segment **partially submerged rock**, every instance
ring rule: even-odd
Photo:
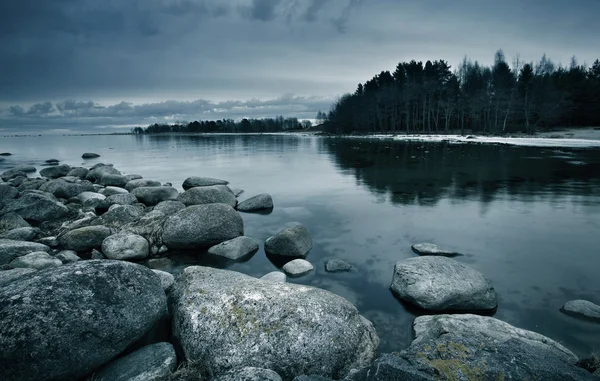
[[[300,224],[295,224],[294,226],[288,227],[282,230],[275,235],[268,238],[265,242],[265,250],[268,254],[278,256],[294,258],[304,258],[312,248],[312,240],[306,228]]]
[[[82,156],[83,159],[89,159],[96,158],[100,157],[100,155],[96,153],[92,153],[86,152],[87,153],[83,153]]]
[[[244,259],[257,252],[259,248],[259,243],[255,239],[248,237],[240,236],[211,247],[209,248],[208,253],[226,258],[232,260],[239,260]]]
[[[562,312],[568,315],[580,318],[597,322],[600,322],[600,306],[593,303],[589,301],[583,300],[573,300],[565,303],[561,309]]]
[[[127,355],[120,357],[103,367],[99,372],[94,375],[93,379],[101,381],[109,381],[113,380],[118,381],[162,381],[176,369],[177,363],[177,359],[175,351],[172,345],[166,342],[162,342],[145,346]]]
[[[245,200],[239,203],[236,208],[238,211],[247,212],[253,212],[258,211],[269,210],[273,209],[273,201],[271,196],[266,193],[262,193]]]
[[[309,262],[303,259],[295,259],[285,264],[282,268],[285,273],[291,276],[297,277],[306,274],[310,272],[314,269],[313,265]]]
[[[218,185],[226,185],[230,182],[223,180],[205,177],[189,177],[183,181],[182,188],[186,190],[196,187],[200,187]]]
[[[183,193],[179,195],[178,200],[186,206],[217,203],[227,204],[233,207],[235,207],[237,200],[229,188],[224,185],[216,185],[212,186],[195,187],[187,190]]]
[[[418,243],[420,244],[415,244],[410,247],[416,254],[425,256],[426,255],[441,256],[452,257],[460,255],[460,254],[454,251],[442,248],[435,244],[431,243]]]
[[[325,270],[328,272],[344,272],[349,271],[353,268],[352,265],[351,265],[344,261],[339,259],[331,259],[333,260],[329,260],[325,261]]]

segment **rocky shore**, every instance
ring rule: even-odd
[[[18,166],[0,174],[0,380],[139,380],[270,380],[275,381],[488,380],[599,380],[598,361],[582,360],[558,342],[537,333],[517,328],[490,316],[501,307],[495,289],[485,275],[461,263],[459,252],[427,243],[412,245],[417,256],[398,262],[390,272],[390,291],[401,301],[421,311],[413,324],[414,339],[410,346],[391,353],[379,353],[379,337],[373,325],[347,300],[326,290],[287,282],[287,278],[301,276],[314,270],[309,254],[314,244],[307,228],[299,224],[288,225],[264,242],[264,254],[281,268],[257,278],[236,272],[191,265],[176,277],[156,265],[179,252],[208,253],[233,261],[244,260],[260,251],[260,241],[244,235],[244,222],[240,213],[266,213],[275,207],[272,196],[262,193],[237,202],[242,190],[230,189],[226,180],[191,176],[182,183],[183,193],[171,185],[133,174],[124,174],[109,163],[77,168],[50,159],[37,178],[35,166]],[[587,300],[566,301],[560,310],[589,324],[599,324],[600,307]],[[326,272],[356,271],[352,265],[336,259],[326,262]],[[95,153],[84,153],[82,158],[99,158]]]

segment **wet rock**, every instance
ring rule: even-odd
[[[163,381],[176,369],[177,363],[177,359],[175,351],[172,345],[166,342],[162,342],[145,346],[129,354],[112,361],[95,374],[93,380],[116,381]]]
[[[13,240],[20,241],[33,241],[41,234],[41,230],[39,228],[27,227],[23,227],[19,228],[13,229],[5,233],[0,236],[0,238]]]
[[[58,237],[61,247],[79,252],[83,252],[101,248],[103,240],[111,234],[110,229],[104,226],[88,226],[79,228],[69,231]]]
[[[0,286],[10,283],[18,279],[24,275],[37,271],[32,268],[17,268],[13,269],[0,271]]]
[[[255,239],[248,237],[240,236],[211,247],[209,248],[208,253],[226,258],[232,260],[242,260],[257,252],[259,248],[259,243]]]
[[[238,205],[236,209],[243,212],[250,212],[273,209],[273,201],[271,196],[265,192],[261,194],[257,195],[243,201]]]
[[[82,156],[83,159],[89,159],[96,158],[100,157],[100,155],[96,153],[91,153],[85,152],[87,153],[83,153]]]
[[[183,190],[187,190],[196,187],[212,186],[217,185],[226,185],[230,182],[227,181],[213,178],[203,177],[190,177],[185,179],[182,185]]]
[[[282,381],[281,377],[275,372],[271,370],[262,368],[252,367],[244,367],[229,371],[212,379],[215,381]]]
[[[18,257],[11,261],[9,265],[13,268],[30,268],[38,270],[43,269],[49,267],[54,267],[61,266],[63,263],[58,259],[54,258],[47,253],[42,251],[43,252],[35,252],[27,254],[23,256]]]
[[[73,263],[79,261],[80,259],[76,252],[72,250],[63,250],[61,251],[55,255],[55,258],[59,259],[63,264]]]
[[[52,180],[45,183],[39,187],[39,190],[47,192],[52,194],[58,198],[68,199],[74,197],[75,197],[84,192],[92,192],[94,188],[91,182],[87,181],[83,181],[79,183],[71,183],[67,182],[62,179],[58,179],[56,180]]]
[[[122,233],[111,235],[104,239],[102,243],[102,251],[105,256],[110,259],[126,260],[143,259],[147,257],[149,253],[149,245],[146,239],[141,236],[133,234]]]
[[[173,275],[165,271],[155,269],[151,270],[156,273],[155,274],[159,276],[161,284],[165,292],[168,292],[175,282],[175,279]]]
[[[178,200],[187,206],[196,205],[218,203],[227,204],[233,207],[235,207],[237,200],[229,188],[224,185],[215,185],[213,186],[206,186],[190,188],[183,193],[179,195]]]
[[[15,212],[25,219],[39,222],[58,219],[66,216],[70,212],[66,206],[59,202],[50,194],[33,193],[34,191],[30,191],[31,193],[24,193],[18,199],[8,200],[0,210],[0,215],[12,212]]]
[[[161,186],[161,182],[157,181],[139,178],[141,179],[135,179],[128,181],[126,185],[125,184],[125,189],[131,192],[135,189],[137,188],[144,187],[156,187]]]
[[[487,311],[494,310],[497,306],[497,299],[495,291],[488,280],[483,274],[456,261],[445,257],[431,256],[410,258],[399,262],[395,265],[393,279],[390,288],[402,300],[414,304],[423,309],[435,311],[451,310],[472,311]]]
[[[227,240],[243,235],[243,222],[241,216],[231,206],[224,204],[207,204],[190,206],[167,218],[163,226],[162,241],[169,249],[187,249],[209,247]]]
[[[215,374],[246,366],[261,367],[275,371],[284,379],[290,379],[299,374],[314,374],[341,379],[350,369],[368,365],[376,354],[379,340],[371,323],[360,315],[354,306],[346,300],[325,290],[295,284],[283,283],[277,285],[235,272],[204,267],[192,266],[185,269],[172,290],[173,333],[188,361],[194,362]]]
[[[120,174],[114,174],[104,173],[99,176],[97,183],[106,186],[124,187],[128,182],[128,179],[124,176]]]
[[[67,174],[67,176],[71,176],[76,177],[80,179],[85,179],[89,172],[90,171],[86,168],[82,167],[72,167],[70,171]]]
[[[120,171],[119,171],[111,165],[107,165],[100,163],[90,169],[86,177],[87,180],[94,182],[98,180],[103,176],[110,175],[121,175]]]
[[[416,254],[425,256],[426,255],[435,255],[440,256],[453,257],[461,254],[447,249],[442,248],[435,244],[429,243],[418,243],[420,244],[415,244],[410,247]]]
[[[98,193],[100,193],[107,197],[110,196],[120,194],[127,194],[130,192],[125,189],[120,187],[111,186],[107,186],[99,191]]]
[[[170,200],[177,200],[179,193],[175,188],[169,187],[158,186],[156,187],[139,187],[132,190],[131,193],[137,197],[138,201],[148,206],[152,206],[157,204],[163,201]]]
[[[170,200],[166,201],[164,201],[159,203],[155,206],[153,210],[162,212],[163,213],[168,216],[172,215],[185,208],[186,206],[182,203],[178,201]]]
[[[26,227],[30,227],[29,223],[27,223],[19,214],[12,212],[4,215],[0,216],[0,232],[6,232],[17,228]]]
[[[50,167],[45,168],[43,169],[39,172],[41,176],[43,176],[47,178],[54,179],[65,176],[70,172],[71,168],[69,165],[63,164],[62,165],[58,165]]]
[[[303,259],[295,259],[285,264],[282,269],[284,270],[286,274],[296,277],[306,274],[310,272],[314,269],[313,265],[309,262]]]
[[[7,181],[12,178],[17,176],[21,176],[23,174],[32,173],[36,172],[37,170],[34,166],[28,165],[22,165],[15,167],[8,170],[2,173],[0,176],[4,181]]]
[[[261,277],[260,279],[266,281],[272,282],[285,283],[287,279],[285,273],[278,271],[275,271],[268,273]]]
[[[560,311],[568,315],[593,321],[600,322],[600,306],[593,303],[589,301],[583,300],[573,300],[565,303]]]
[[[295,258],[294,257],[304,258],[312,248],[312,240],[306,228],[300,224],[285,228],[276,234],[265,241],[265,250],[268,254],[272,255]]]
[[[325,263],[325,270],[328,272],[341,272],[350,271],[352,268],[352,266],[346,262],[342,260],[337,259],[333,259],[331,260],[327,260]]]
[[[30,253],[42,251],[47,253],[50,249],[48,246],[38,243],[24,241],[20,241],[5,239],[0,239],[0,265],[9,263],[10,262],[17,257],[19,257]]]
[[[4,183],[3,183],[1,184],[0,185],[0,203],[6,200],[15,198],[18,194],[19,192],[17,188]]]

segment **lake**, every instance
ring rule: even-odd
[[[125,174],[136,173],[148,178],[171,183],[180,190],[182,181],[189,176],[203,176],[227,179],[231,187],[245,189],[240,200],[264,191],[272,195],[276,207],[270,215],[244,214],[245,234],[263,241],[290,222],[302,222],[312,235],[314,247],[306,259],[315,265],[314,273],[288,281],[323,288],[347,298],[374,324],[380,336],[382,352],[402,349],[412,341],[411,324],[416,312],[407,308],[388,291],[396,261],[415,256],[410,247],[413,243],[432,242],[465,254],[457,260],[482,272],[490,279],[498,294],[499,306],[495,317],[519,327],[535,331],[557,340],[582,357],[600,349],[600,325],[565,316],[558,309],[568,300],[581,298],[600,304],[600,149],[520,147],[503,145],[432,143],[289,135],[118,136],[97,136],[0,137],[0,152],[8,151],[14,154],[0,163],[0,173],[13,164],[31,163],[41,168],[44,160],[54,158],[73,166],[112,163]],[[258,276],[277,269],[266,256],[262,249],[245,263],[228,263],[216,260],[201,252],[179,257],[176,266],[167,270],[176,273],[189,263],[206,264]],[[337,257],[352,264],[357,270],[349,273],[325,273],[324,261]],[[99,159],[81,160],[82,152],[97,152],[103,156]]]

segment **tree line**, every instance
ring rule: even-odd
[[[158,123],[153,124],[145,128],[139,127],[135,127],[131,132],[135,134],[153,133],[246,133],[269,132],[279,132],[310,128],[313,124],[308,120],[304,120],[300,121],[296,118],[284,118],[282,115],[275,118],[253,119],[244,119],[237,121],[231,119],[227,119],[212,121],[179,122],[174,124]]]
[[[383,71],[364,83],[359,83],[355,92],[341,96],[327,114],[319,112],[316,119],[324,121],[324,130],[335,133],[398,133],[430,133],[471,132],[497,134],[518,131],[530,133],[554,127],[579,126],[600,126],[600,61],[596,60],[590,68],[578,64],[574,56],[569,67],[557,65],[545,55],[536,63],[524,63],[517,54],[511,65],[507,64],[503,51],[498,50],[492,66],[484,66],[465,57],[456,70],[452,71],[450,65],[444,60],[421,62],[400,62],[393,72]]]

